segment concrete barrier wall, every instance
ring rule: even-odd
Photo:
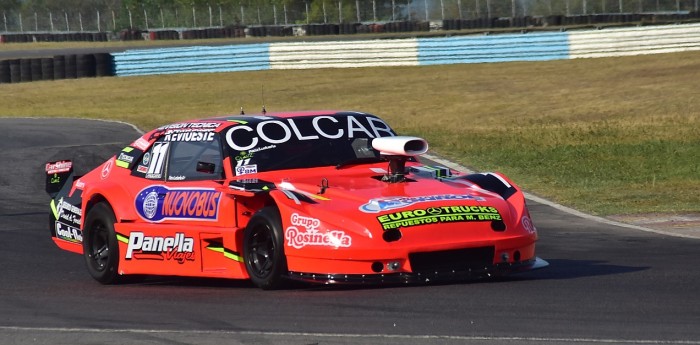
[[[613,30],[579,31],[569,33],[570,58],[589,58],[623,56],[677,52],[695,50],[700,50],[700,24],[687,24],[685,25],[675,25],[618,29]]]
[[[328,42],[300,43],[276,43],[270,45],[270,69],[294,69],[327,68],[370,67],[383,66],[415,66],[419,65],[418,56],[418,44],[416,39],[399,39],[395,40],[375,40]]]
[[[146,50],[135,50],[114,54],[117,76],[156,74],[220,72],[252,70],[406,66],[519,61],[543,61],[578,58],[620,56],[700,50],[700,24],[682,25],[658,26],[567,32],[554,32],[427,38],[384,40],[364,40],[230,45],[219,47],[195,47]]]

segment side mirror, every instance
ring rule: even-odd
[[[216,165],[213,163],[203,162],[199,161],[197,162],[196,171],[199,172],[211,174],[214,174],[215,172]]]

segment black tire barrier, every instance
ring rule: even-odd
[[[227,38],[242,38],[246,37],[245,31],[245,27],[239,26],[228,26],[224,28],[223,27],[224,32],[224,36]]]
[[[136,29],[131,30],[127,29],[124,29],[126,30],[122,30],[119,34],[119,37],[121,41],[143,40],[143,36],[141,31]]]
[[[400,21],[396,22],[390,22],[385,24],[384,27],[385,32],[405,32],[426,31],[430,30],[429,22],[419,21]]]
[[[20,78],[21,82],[31,82],[32,80],[31,65],[31,60],[29,59],[20,59]]]
[[[114,59],[112,55],[108,53],[98,53],[94,54],[95,60],[95,77],[115,76],[114,63]]]
[[[40,58],[32,58],[31,60],[30,58],[31,77],[32,81],[39,81],[43,80],[42,73],[42,59]]]
[[[339,25],[339,33],[342,34],[356,34],[357,32],[357,27],[361,24],[357,23],[344,23]]]
[[[282,37],[286,37],[294,35],[293,34],[293,29],[292,27],[280,26],[268,26],[266,27],[265,28],[265,32],[266,36]]]
[[[264,37],[266,36],[266,32],[264,27],[249,27],[248,30],[248,35],[252,37]]]
[[[153,31],[149,32],[149,36],[150,40],[176,40],[180,39],[179,34],[177,31],[173,30],[165,30],[161,31]]]
[[[250,27],[246,28],[242,27],[233,27],[215,28],[195,30],[183,30],[181,34],[177,33],[177,38],[174,34],[171,39],[179,39],[180,37],[185,40],[196,39],[236,38],[241,38],[246,37],[246,30],[249,36],[259,37],[263,37],[268,35],[266,27],[260,26],[258,27]],[[275,32],[274,36],[283,35],[281,34],[286,31],[283,29],[271,29]],[[293,34],[290,26],[288,29],[289,35]]]
[[[53,78],[54,80],[58,80],[65,79],[65,56],[61,55],[58,55],[53,57],[53,70],[54,74]]]
[[[65,58],[65,78],[68,79],[73,79],[77,78],[77,56],[75,55],[66,55]]]
[[[9,60],[10,72],[11,79],[10,82],[13,83],[17,83],[21,82],[21,66],[20,59],[16,59],[12,60]]]
[[[94,54],[81,54],[76,56],[76,78],[96,77],[96,65],[95,58]]]
[[[41,61],[41,66],[42,80],[53,80],[54,78],[54,63],[53,58],[42,58]]]
[[[105,32],[92,33],[88,32],[84,32],[82,33],[44,33],[22,34],[5,34],[0,37],[0,43],[18,43],[41,42],[57,42],[80,41],[88,42],[99,41],[108,41],[109,35]]]
[[[385,25],[383,24],[370,24],[369,26],[370,32],[375,33],[381,33],[385,32]]]
[[[461,25],[464,21],[463,20],[455,19],[447,19],[442,21],[442,26],[443,30],[448,31],[456,30],[460,30],[462,29]]]
[[[11,81],[10,65],[9,60],[0,60],[0,83],[10,83]]]
[[[326,35],[336,35],[340,34],[340,30],[339,25],[335,24],[311,24],[307,25],[303,25],[307,35],[315,36]]]

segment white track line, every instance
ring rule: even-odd
[[[304,337],[357,339],[362,338],[421,340],[426,340],[493,341],[497,343],[510,342],[555,342],[578,343],[621,344],[681,344],[700,345],[700,341],[692,340],[665,340],[643,339],[607,339],[585,338],[559,338],[537,337],[509,337],[487,336],[459,336],[437,335],[409,335],[387,334],[353,334],[331,333],[294,332],[235,331],[217,330],[168,330],[146,329],[105,329],[83,328],[41,327],[28,327],[0,326],[0,331],[31,332],[74,333],[114,333],[151,334],[187,334],[248,336]]]

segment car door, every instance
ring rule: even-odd
[[[224,192],[222,183],[225,178],[221,143],[218,135],[205,136],[206,140],[192,141],[168,141],[166,136],[156,140],[137,162],[132,171],[132,175],[139,178],[132,188],[136,187],[134,203],[135,210],[139,217],[134,223],[122,226],[128,228],[127,246],[123,257],[126,264],[121,266],[129,273],[140,273],[186,275],[209,275],[213,272],[227,272],[231,267],[222,254],[225,242],[234,242],[233,215],[234,199]]]

